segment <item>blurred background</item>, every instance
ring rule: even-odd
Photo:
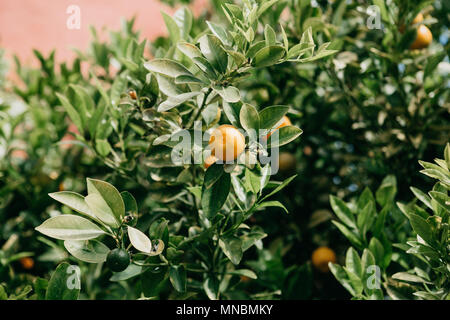
[[[46,55],[56,48],[56,61],[62,61],[76,57],[72,48],[76,48],[84,51],[88,46],[90,38],[90,26],[94,26],[98,31],[107,27],[114,30],[119,28],[122,18],[129,19],[136,15],[135,28],[141,31],[141,37],[152,40],[159,36],[166,34],[166,28],[160,11],[172,14],[176,10],[156,0],[135,0],[131,1],[121,0],[114,1],[98,0],[43,0],[39,1],[33,0],[1,0],[0,5],[0,46],[7,51],[7,58],[16,53],[23,63],[36,65],[38,62],[34,57],[32,49],[37,49]],[[71,6],[79,6],[81,19],[80,29],[71,29],[67,28],[67,22],[72,14],[70,10]],[[207,4],[207,1],[201,0],[190,6],[196,16]],[[104,33],[99,37],[106,37]]]

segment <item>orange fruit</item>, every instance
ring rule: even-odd
[[[327,247],[324,246],[317,248],[313,253],[311,258],[313,266],[318,270],[321,272],[325,273],[329,271],[328,263],[330,262],[335,263],[336,261],[336,255],[334,251]]]
[[[128,93],[131,99],[136,100],[137,98],[137,96],[136,91],[132,90],[131,89]]]
[[[209,141],[209,145],[211,149],[212,153],[216,158],[226,162],[234,160],[244,151],[245,147],[245,138],[243,134],[235,127],[231,125],[221,125],[215,129],[212,133]]]
[[[23,268],[27,270],[29,270],[33,268],[34,266],[34,260],[32,258],[28,257],[24,257],[19,260],[19,261]]]
[[[310,156],[311,155],[313,151],[311,147],[309,146],[305,146],[303,149],[303,153],[307,156]]]
[[[416,24],[421,22],[425,19],[424,18],[422,13],[420,13],[413,19],[412,24]]]
[[[424,25],[420,25],[417,30],[417,35],[415,40],[412,44],[410,48],[411,49],[422,49],[428,47],[432,41],[433,37],[431,31]]]
[[[296,166],[296,159],[294,155],[288,152],[281,152],[279,155],[279,167],[280,171],[285,171],[283,172],[294,170]]]
[[[283,127],[287,126],[292,125],[292,124],[289,118],[286,115],[282,117],[282,118],[279,122],[276,127],[276,129],[269,133],[266,137],[266,139],[270,139],[269,138],[273,132]]]
[[[419,13],[413,20],[411,23],[411,25],[417,24],[423,21],[424,19],[423,14],[421,13]],[[405,30],[405,25],[401,25],[399,28],[399,30],[402,34]]]

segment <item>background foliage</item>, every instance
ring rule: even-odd
[[[68,261],[81,267],[81,298],[97,299],[154,297],[165,298],[215,298],[218,288],[215,278],[204,271],[188,273],[173,261],[196,261],[194,257],[177,252],[181,235],[194,235],[198,230],[188,228],[198,223],[187,213],[197,201],[194,192],[185,192],[186,181],[193,178],[193,188],[198,187],[204,178],[201,166],[193,171],[164,166],[165,138],[180,123],[189,123],[188,116],[199,102],[191,97],[162,117],[157,107],[173,91],[191,89],[191,79],[164,81],[159,73],[145,65],[152,58],[166,58],[178,61],[189,69],[196,63],[216,85],[239,87],[240,100],[255,107],[258,112],[276,104],[289,106],[288,117],[305,133],[281,149],[295,157],[272,179],[279,181],[298,175],[287,187],[270,199],[283,204],[289,214],[279,207],[267,207],[250,217],[246,223],[257,241],[240,262],[244,271],[229,277],[223,298],[342,299],[397,298],[448,299],[448,206],[440,200],[448,191],[448,160],[436,164],[442,169],[425,165],[425,170],[439,170],[440,184],[420,173],[419,159],[429,162],[442,155],[450,136],[448,74],[448,1],[334,1],[280,0],[276,1],[241,1],[238,6],[271,5],[261,16],[253,35],[248,30],[253,24],[236,16],[240,23],[226,21],[233,9],[223,10],[223,1],[211,1],[211,9],[195,19],[186,8],[179,10],[173,18],[164,15],[169,34],[150,43],[143,42],[131,21],[124,22],[121,31],[111,32],[108,42],[101,42],[93,29],[93,40],[89,52],[78,52],[78,58],[69,64],[56,65],[53,53],[46,57],[35,51],[41,66],[35,69],[16,63],[15,68],[23,83],[13,84],[5,80],[6,65],[0,63],[0,134],[2,159],[0,163],[0,232],[3,244],[0,254],[0,280],[5,292],[0,297],[19,298],[45,298],[58,275],[49,276],[59,262]],[[47,218],[72,211],[51,199],[47,194],[67,190],[87,195],[86,176],[107,181],[121,191],[128,191],[136,198],[139,211],[138,228],[148,234],[152,240],[169,237],[172,267],[162,272],[148,271],[127,281],[111,281],[112,272],[100,265],[81,262],[67,253],[62,241],[50,240],[33,230]],[[190,60],[179,46],[180,41],[194,43],[208,30],[223,42],[239,38],[235,53],[226,52],[236,61],[244,64],[249,54],[244,45],[261,41],[266,45],[305,49],[309,27],[317,55],[321,44],[331,42],[324,50],[336,50],[333,55],[312,61],[310,51],[305,51],[302,63],[283,61],[287,56],[266,59],[239,75],[228,73],[229,79],[216,77],[224,64],[210,66],[203,60]],[[315,270],[310,261],[313,250],[324,245],[331,247],[339,257],[332,274]],[[434,35],[430,47],[420,50],[408,49],[415,37],[415,28],[409,24],[420,11],[424,14],[424,22]],[[365,287],[363,270],[372,259],[382,267],[382,289],[373,291]],[[219,90],[220,123],[232,122],[235,99]],[[381,29],[369,29],[367,8],[372,4],[380,7]],[[217,107],[213,106],[201,114],[207,125],[214,125]],[[26,269],[19,259],[30,256],[35,261],[32,270]],[[420,252],[423,246],[431,247],[441,255],[436,265],[432,251]],[[207,252],[212,244],[198,242],[200,252]],[[415,197],[424,203],[424,207],[409,204]],[[179,105],[180,100],[172,99],[166,106]],[[419,192],[434,189],[430,196]],[[190,289],[183,293],[186,280]],[[105,242],[112,249],[115,242]]]

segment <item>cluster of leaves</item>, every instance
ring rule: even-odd
[[[449,234],[448,230],[449,210],[448,204],[449,176],[448,164],[450,145],[446,144],[445,159],[436,159],[436,164],[421,161],[420,164],[425,168],[421,172],[426,175],[439,180],[427,195],[415,187],[410,187],[416,198],[408,204],[394,203],[396,189],[395,180],[391,177],[386,178],[376,193],[376,200],[367,188],[358,199],[357,203],[347,204],[335,197],[331,197],[331,205],[340,222],[332,221],[352,244],[346,253],[345,266],[330,263],[331,270],[340,283],[357,299],[385,299],[385,293],[392,299],[406,299],[417,298],[429,300],[449,298]],[[376,202],[383,208],[379,213],[374,212]],[[409,221],[410,227],[408,232],[404,225]],[[392,247],[405,251],[396,253]],[[397,266],[389,268],[391,262],[395,262]],[[414,259],[408,258],[405,254],[413,255]],[[402,212],[405,216],[399,216],[397,212]],[[418,205],[417,201],[421,202],[425,207]],[[399,269],[408,271],[392,272]],[[431,215],[426,209],[432,210]],[[365,237],[368,233],[370,238]]]
[[[131,31],[125,39],[115,36],[116,50],[108,51],[107,46],[95,42],[93,46],[94,57],[103,70],[101,77],[91,71],[89,78],[94,83],[70,84],[64,94],[56,93],[57,98],[77,129],[76,137],[85,148],[94,153],[120,177],[129,180],[132,187],[145,187],[154,198],[159,195],[166,197],[157,199],[164,206],[146,209],[152,214],[143,214],[137,227],[149,230],[150,238],[159,240],[155,246],[144,233],[128,225],[124,233],[126,211],[134,211],[136,203],[129,193],[121,194],[110,184],[94,179],[88,179],[88,196],[66,191],[50,194],[53,198],[86,217],[68,214],[53,216],[36,229],[45,235],[64,241],[65,248],[76,258],[88,263],[103,263],[110,251],[106,235],[115,238],[117,247],[127,249],[126,238],[138,252],[127,269],[112,276],[111,281],[140,280],[141,292],[135,294],[148,298],[160,295],[160,291],[167,291],[166,280],[169,279],[175,291],[186,297],[202,294],[211,299],[227,297],[242,276],[256,279],[256,274],[249,269],[239,268],[244,252],[256,245],[260,248],[266,234],[257,226],[249,227],[245,222],[256,212],[272,206],[285,208],[280,202],[266,200],[286,187],[295,176],[281,182],[269,181],[271,173],[270,164],[244,161],[230,165],[214,164],[204,172],[203,166],[172,163],[170,156],[176,149],[172,138],[184,130],[204,132],[218,123],[229,123],[247,133],[247,147],[241,158],[257,157],[292,141],[303,132],[295,126],[284,126],[268,139],[267,145],[257,144],[258,139],[274,128],[289,110],[286,106],[271,106],[261,110],[245,101],[238,87],[254,70],[286,62],[302,63],[311,62],[335,53],[324,44],[316,50],[311,28],[306,29],[298,44],[290,46],[283,28],[280,38],[268,23],[261,28],[260,18],[276,2],[268,1],[260,3],[246,2],[241,6],[226,3],[223,7],[229,24],[229,28],[207,21],[207,29],[199,32],[194,31],[192,13],[186,8],[179,9],[173,17],[164,14],[170,41],[167,48],[159,47],[155,52],[156,59],[148,61],[144,58],[145,42],[138,43]],[[113,76],[108,71],[108,58],[112,56],[120,67]],[[226,118],[214,119],[223,108]],[[194,127],[197,120],[204,122],[202,127]],[[188,158],[194,157],[192,150]],[[102,241],[93,240],[100,236]]]
[[[392,199],[409,200],[408,185],[426,188],[429,182],[416,173],[416,159],[432,160],[449,137],[447,81],[448,44],[443,37],[448,20],[446,1],[358,1],[292,0],[235,2],[215,0],[211,2],[212,11],[195,18],[187,8],[181,8],[172,16],[162,14],[169,34],[148,44],[133,29],[133,20],[124,22],[120,32],[110,32],[110,41],[102,42],[92,29],[93,39],[89,52],[78,52],[73,65],[56,65],[53,52],[47,57],[36,51],[40,68],[24,68],[16,58],[16,68],[23,85],[0,91],[0,156],[0,201],[1,239],[7,241],[0,252],[0,281],[6,281],[7,291],[26,298],[35,275],[20,275],[19,258],[35,255],[39,266],[31,273],[43,276],[58,262],[67,259],[81,266],[82,298],[94,299],[151,297],[170,298],[208,297],[213,298],[318,298],[343,296],[334,280],[312,272],[308,261],[315,246],[331,243],[337,251],[348,244],[331,224],[323,223],[332,217],[328,209],[329,193],[342,197],[355,195],[366,186],[372,188],[388,175],[374,196],[366,189],[361,200],[348,204],[347,210],[339,199],[332,197],[332,208],[341,220],[336,225],[352,243],[346,268],[335,267],[351,294],[359,298],[411,298],[414,291],[424,291],[436,297],[444,297],[438,286],[429,287],[437,278],[426,265],[419,265],[427,274],[408,271],[425,279],[424,290],[388,275],[418,266],[421,259],[393,249],[392,243],[406,244],[413,231]],[[71,215],[70,204],[58,208],[47,194],[61,188],[84,194],[86,176],[104,180],[135,195],[140,211],[130,227],[145,231],[150,239],[160,239],[165,244],[162,254],[148,258],[135,252],[128,272],[112,274],[99,263],[83,262],[66,252],[63,241],[51,241],[31,231],[46,218]],[[237,166],[212,165],[206,172],[202,165],[174,165],[169,157],[177,150],[173,141],[182,132],[208,132],[221,123],[229,123],[247,133],[245,157]],[[297,163],[292,170],[277,175],[269,182],[270,167],[245,160],[270,151],[270,145],[260,145],[251,132],[276,127],[279,119],[286,113],[295,125],[278,129],[282,149],[293,154]],[[91,221],[120,240],[102,234],[99,239],[81,240],[69,248],[95,250],[89,243],[103,243],[104,254],[128,239],[125,227],[109,226],[119,220]],[[436,40],[427,50],[409,51],[416,27],[409,23],[421,11]],[[380,290],[369,289],[363,270],[374,261],[380,266],[384,285]],[[380,8],[381,29],[368,27],[368,6],[375,4]],[[98,198],[94,211],[110,212]],[[26,150],[26,158],[13,157],[17,148]],[[357,255],[362,262],[361,268],[351,266]],[[301,139],[293,140],[302,132],[297,125],[308,133]],[[284,179],[299,172],[302,179]],[[73,195],[76,201],[86,202],[84,196]],[[296,214],[279,216],[282,209]],[[82,63],[89,65],[88,73],[81,69]],[[194,148],[204,148],[206,143],[194,144]]]
[[[445,29],[449,22],[444,12],[449,6],[443,1],[431,2],[385,1],[287,1],[280,1],[265,19],[276,19],[284,10],[289,12],[285,28],[290,43],[299,40],[303,31],[313,24],[317,34],[312,34],[318,42],[332,42],[328,48],[340,50],[338,54],[316,65],[304,64],[294,67],[283,64],[257,71],[250,82],[245,83],[246,98],[261,106],[275,105],[283,102],[293,106],[290,118],[307,133],[302,139],[287,146],[283,150],[293,154],[297,161],[296,170],[301,176],[278,198],[290,210],[300,214],[278,218],[276,225],[271,218],[258,220],[274,237],[294,239],[292,248],[285,258],[289,261],[308,260],[308,254],[301,257],[303,249],[312,252],[316,246],[331,243],[339,249],[343,238],[325,222],[331,218],[328,199],[330,193],[342,197],[359,195],[367,185],[374,191],[386,175],[396,175],[399,199],[406,202],[409,197],[408,186],[428,187],[428,181],[416,170],[417,159],[430,160],[440,153],[449,136],[448,71],[448,43]],[[424,14],[424,23],[432,30],[434,41],[426,50],[409,50],[415,27],[409,24],[419,12]],[[380,28],[373,28],[367,21],[375,21],[368,8],[374,4],[381,8]],[[398,28],[402,25],[408,25],[407,31],[402,33]]]

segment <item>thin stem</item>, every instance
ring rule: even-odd
[[[212,92],[212,88],[209,88],[206,94],[205,94],[201,105],[197,110],[192,116],[186,126],[187,129],[190,129],[193,125],[196,120],[200,117],[201,113],[206,105],[206,102],[208,97],[211,93]]]

